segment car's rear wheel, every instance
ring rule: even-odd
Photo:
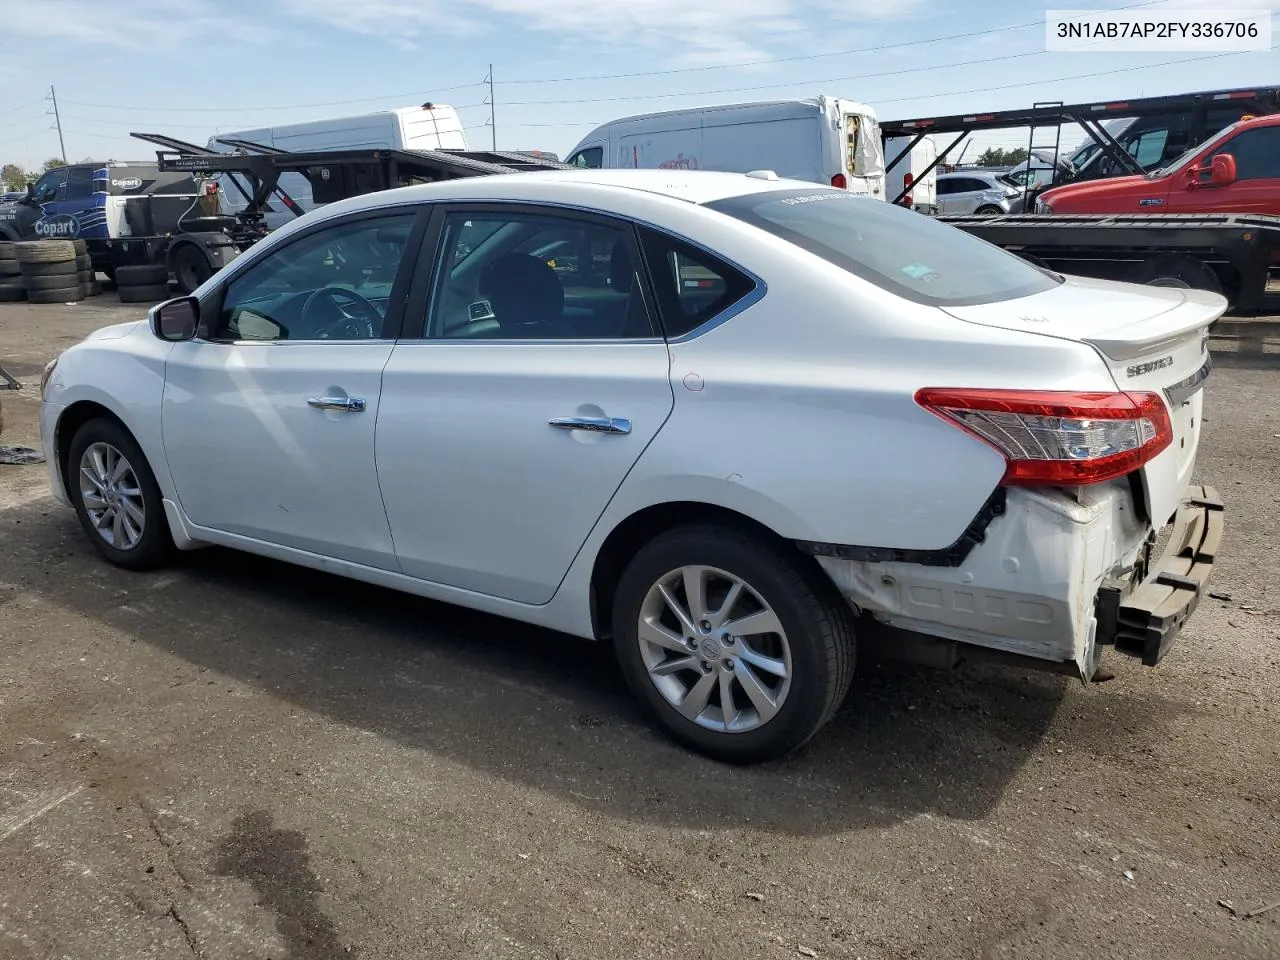
[[[698,525],[678,528],[657,537],[638,552],[622,574],[614,600],[614,640],[620,665],[629,685],[660,724],[675,740],[715,759],[751,764],[783,756],[802,746],[830,720],[848,690],[855,658],[851,612],[843,600],[793,553],[763,537],[728,527]]]
[[[65,467],[66,486],[83,529],[97,551],[112,564],[141,571],[160,566],[170,557],[173,547],[164,512],[161,494],[154,475],[136,441],[119,423],[107,418],[97,418],[86,423],[77,430],[69,445]]]

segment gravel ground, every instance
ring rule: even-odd
[[[1243,916],[1280,899],[1280,565],[1275,548],[1280,522],[1280,357],[1222,353],[1211,381],[1200,476],[1227,498],[1228,532],[1213,590],[1168,659],[1155,670],[1113,657],[1114,680],[1086,688],[1068,679],[987,666],[946,673],[902,665],[865,666],[838,720],[799,758],[746,771],[714,765],[669,745],[629,702],[606,648],[223,550],[199,551],[160,574],[132,575],[97,561],[71,514],[47,497],[44,466],[0,466],[0,956],[9,960],[142,960],[146,958],[773,958],[1280,958],[1280,910]],[[44,361],[94,327],[139,313],[105,296],[76,306],[0,305],[0,361],[30,387],[3,395],[6,444],[37,441],[35,384]]]

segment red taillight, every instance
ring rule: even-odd
[[[914,182],[913,173],[907,172],[904,175],[904,188],[909,191]],[[903,204],[909,208],[913,205],[913,195],[909,192],[903,196]]]
[[[837,173],[831,179],[831,186],[841,189],[847,189],[847,179],[844,173]]]
[[[1088,393],[1082,392],[923,388],[914,397],[921,406],[990,445],[1005,457],[1007,465],[1002,484],[1068,486],[1103,482],[1130,473],[1151,460],[1172,443],[1173,433],[1168,411],[1159,394],[1147,392]]]

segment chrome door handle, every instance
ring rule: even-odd
[[[307,401],[310,406],[321,409],[327,409],[354,412],[363,412],[366,408],[366,401],[361,398],[335,397],[314,397]]]
[[[594,432],[626,435],[630,433],[632,428],[631,421],[621,418],[599,417],[568,417],[552,419],[548,421],[551,426],[566,430],[580,430]]]

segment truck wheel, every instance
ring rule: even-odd
[[[1136,281],[1145,285],[1197,289],[1217,293],[1221,293],[1221,284],[1215,272],[1207,264],[1187,256],[1166,256],[1148,259],[1142,263],[1137,270]]]
[[[212,266],[201,251],[190,244],[183,244],[174,254],[172,260],[172,271],[181,294],[190,294],[213,274]]]

